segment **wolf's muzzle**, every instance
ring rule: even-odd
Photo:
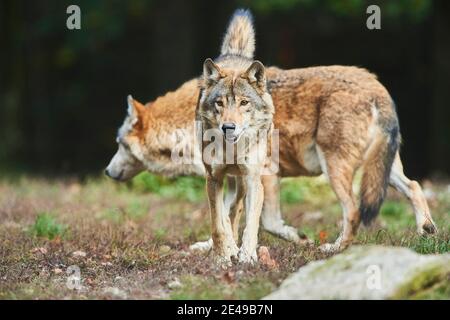
[[[111,178],[118,181],[121,181],[122,175],[123,177],[124,170],[121,170],[121,171],[118,176],[112,176],[108,169],[105,169],[105,175],[106,175]]]

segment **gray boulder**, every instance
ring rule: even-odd
[[[262,299],[402,299],[415,296],[422,291],[437,286],[450,286],[450,254],[434,255],[420,255],[407,248],[376,246],[353,246],[342,253],[325,260],[311,262],[297,271],[284,281],[279,289]]]

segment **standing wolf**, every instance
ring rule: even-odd
[[[263,187],[261,181],[261,175],[266,164],[274,110],[272,99],[267,89],[265,68],[260,61],[253,61],[254,41],[254,33],[251,17],[247,11],[237,10],[232,18],[224,38],[220,55],[214,62],[210,59],[205,60],[203,67],[203,78],[201,82],[199,100],[196,112],[196,119],[201,123],[202,137],[201,146],[203,163],[206,170],[206,186],[211,216],[211,226],[214,251],[222,261],[229,262],[232,256],[237,256],[240,262],[255,262],[257,258],[256,250],[260,216],[263,203]],[[228,176],[235,177],[237,192],[234,206],[244,200],[246,226],[243,233],[241,248],[238,250],[233,234],[229,213],[225,207],[223,193],[224,179]]]
[[[296,229],[286,225],[281,217],[279,197],[279,181],[281,177],[309,176],[326,175],[343,208],[344,214],[344,232],[334,244],[325,244],[324,249],[339,249],[350,243],[362,216],[363,222],[369,223],[379,211],[388,184],[408,198],[415,213],[418,234],[433,233],[437,231],[420,184],[405,177],[399,153],[399,127],[394,105],[388,92],[374,75],[361,68],[342,66],[323,66],[286,70],[273,67],[265,68],[270,92],[276,108],[273,121],[280,134],[279,151],[280,169],[277,175],[263,176],[264,200],[261,222],[264,229],[287,240],[298,241]],[[124,181],[130,179],[143,170],[170,176],[187,175],[205,175],[204,166],[198,161],[179,165],[172,160],[171,153],[180,143],[174,133],[181,129],[185,132],[184,149],[191,153],[195,150],[193,123],[199,94],[198,79],[191,79],[177,89],[145,105],[128,97],[128,114],[118,133],[117,141],[119,148],[106,170],[107,175],[117,180]],[[359,206],[351,187],[355,171],[361,166],[364,170],[361,188]],[[196,246],[206,248],[211,246],[212,240]],[[253,45],[247,51],[253,55]],[[250,44],[255,44],[253,38],[248,40]]]

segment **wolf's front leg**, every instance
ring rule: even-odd
[[[214,251],[217,255],[219,262],[229,264],[231,261],[231,257],[237,255],[238,249],[234,240],[230,220],[228,214],[224,209],[223,198],[223,177],[218,178],[208,175],[207,180],[207,191],[211,217],[211,226]]]
[[[239,241],[239,224],[240,220],[243,210],[243,200],[245,196],[246,192],[246,187],[242,177],[240,176],[235,178],[235,195],[229,207],[229,215],[232,226],[233,233],[233,237],[237,244]]]
[[[245,202],[246,226],[243,233],[242,241],[242,245],[239,251],[238,257],[240,262],[249,263],[253,263],[257,261],[257,255],[256,251],[258,235],[259,223],[262,207],[264,194],[263,193],[263,188],[260,175],[250,175],[245,177],[245,183],[247,187]]]
[[[227,215],[228,213],[232,226],[233,237],[237,245],[239,241],[239,223],[243,210],[243,199],[245,195],[245,187],[242,180],[242,177],[228,177],[228,191],[225,197],[225,210]],[[206,252],[211,250],[213,246],[212,238],[205,241],[196,242],[189,247],[193,251],[202,252]]]

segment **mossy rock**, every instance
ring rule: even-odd
[[[420,255],[407,248],[376,246],[355,246],[327,260],[315,261],[301,268],[282,283],[279,289],[269,295],[264,299],[422,299],[433,298],[450,299],[450,254],[434,255]]]

